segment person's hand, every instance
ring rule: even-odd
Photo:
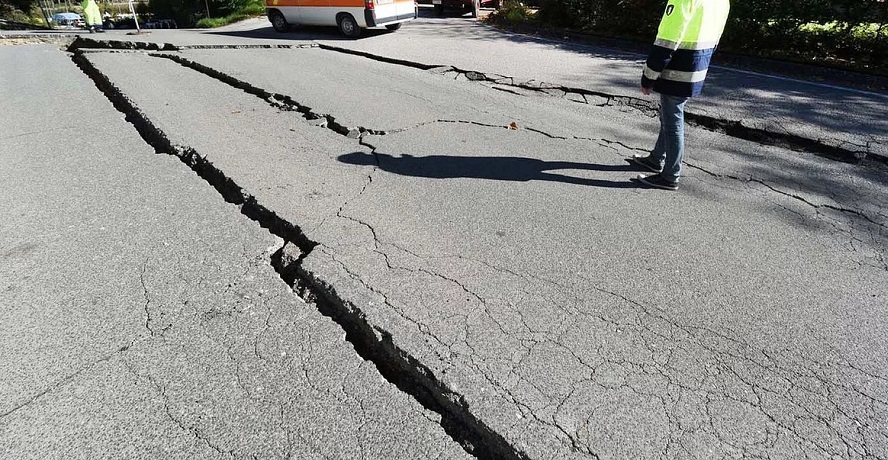
[[[642,86],[641,89],[641,93],[646,96],[651,94],[652,92],[651,88],[647,88]]]

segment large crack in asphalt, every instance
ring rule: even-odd
[[[335,322],[345,331],[346,339],[363,359],[373,363],[384,378],[412,397],[425,408],[441,415],[440,424],[446,433],[469,453],[480,459],[528,459],[527,455],[507,441],[472,412],[464,398],[438,379],[434,372],[408,353],[393,343],[391,334],[369,322],[360,308],[339,296],[335,287],[304,269],[301,262],[320,244],[307,238],[300,227],[280,217],[276,213],[257,202],[255,198],[198,152],[187,146],[174,145],[162,131],[100,71],[87,59],[81,50],[72,47],[72,60],[94,83],[103,94],[157,153],[175,156],[215,189],[225,201],[238,206],[241,213],[284,241],[283,246],[272,255],[270,262],[281,278],[307,303]],[[353,136],[354,130],[344,130],[333,118],[320,117],[327,120],[327,128],[349,137]],[[296,105],[305,109],[299,112],[308,117],[314,116],[310,108]],[[260,91],[257,96],[265,98],[269,95]],[[271,96],[270,101],[283,102]]]
[[[280,275],[302,298],[338,323],[346,332],[346,338],[363,358],[372,362],[386,379],[413,397],[425,407],[442,415],[440,423],[451,437],[479,458],[527,458],[524,454],[511,445],[472,414],[462,397],[439,382],[433,372],[395,345],[390,334],[368,322],[360,308],[338,296],[335,287],[302,268],[302,262],[319,244],[308,240],[299,228],[282,220],[255,200],[193,149],[171,145],[164,135],[118,90],[79,53],[75,52],[74,59],[96,84],[158,152],[176,155],[216,189],[227,201],[241,206],[241,212],[287,242],[272,258],[272,264]],[[417,126],[384,132],[363,127],[346,127],[330,115],[318,113],[313,109],[286,96],[272,93],[179,56],[163,53],[150,53],[156,57],[170,59],[256,96],[275,107],[296,112],[307,120],[320,120],[319,126],[356,140],[375,154],[377,148],[366,141],[365,135],[382,135],[409,130]],[[759,184],[771,191],[797,200],[812,207],[840,211],[886,228],[858,210],[840,208],[827,204],[818,205],[800,196],[777,189],[758,179],[713,173],[695,165],[689,165],[714,177]],[[492,128],[504,129],[508,127],[458,120],[437,120],[416,125],[436,123],[470,123]],[[564,432],[576,450],[586,450],[581,440],[567,432],[555,422],[554,426]],[[344,204],[336,216],[355,221],[368,227],[374,234],[378,252],[386,257],[371,226],[343,214]],[[532,129],[527,130],[556,139],[571,139]],[[374,169],[359,194],[372,184]],[[358,282],[363,281],[344,266],[344,270]],[[387,298],[384,294],[365,284],[366,288]],[[611,144],[608,140],[583,139]],[[394,268],[386,256],[388,267]],[[448,278],[426,271],[430,275]]]
[[[514,94],[522,94],[512,88],[537,94],[563,98],[579,103],[603,107],[613,107],[632,110],[649,117],[657,117],[659,103],[640,98],[533,80],[521,81],[516,78],[446,65],[436,65],[385,56],[322,43],[283,45],[179,45],[138,42],[121,42],[78,37],[68,47],[68,51],[95,49],[118,49],[152,51],[181,51],[191,49],[266,49],[282,48],[287,49],[314,48],[361,57],[375,61],[417,69],[443,75],[452,75],[456,78],[490,85],[494,89]],[[867,158],[888,164],[888,156],[872,154],[870,148],[874,144],[879,144],[878,140],[872,139],[860,145],[842,141],[831,142],[821,138],[814,139],[789,132],[765,129],[747,125],[741,120],[731,120],[696,112],[685,113],[686,124],[732,137],[770,146],[774,146],[798,152],[809,153],[837,161],[856,164]]]

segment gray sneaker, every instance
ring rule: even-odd
[[[636,179],[640,182],[651,187],[667,190],[671,190],[673,191],[678,189],[678,183],[674,181],[666,179],[660,174],[655,174],[649,176],[639,175]]]
[[[658,173],[662,171],[662,166],[655,160],[647,156],[634,155],[634,156],[625,159],[629,162],[629,163],[642,168],[642,170],[645,170],[653,172]]]

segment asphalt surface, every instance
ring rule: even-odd
[[[553,91],[571,99],[598,105],[603,102],[600,97],[583,98],[582,93],[592,93],[648,105],[655,104],[650,97],[646,98],[638,91],[639,69],[645,55],[518,34],[506,33],[464,17],[450,15],[439,19],[423,6],[421,20],[410,24],[397,32],[366,31],[362,40],[344,40],[334,28],[298,28],[286,34],[275,33],[265,19],[253,19],[221,29],[207,31],[153,30],[135,37],[122,30],[88,37],[183,46],[290,46],[315,43],[428,66],[440,66],[475,72],[510,85],[563,89],[568,93]],[[842,87],[821,81],[809,81],[724,67],[714,66],[710,71],[705,92],[688,106],[688,113],[707,119],[724,120],[747,128],[813,141],[827,149],[840,149],[859,156],[866,155],[888,158],[888,123],[882,113],[888,94]]]
[[[168,257],[159,256],[157,240],[128,237],[123,251],[77,227],[68,233],[96,244],[82,256],[124,264],[144,281],[148,266],[132,247],[171,262],[156,283],[166,291],[235,305],[222,326],[207,326],[180,305],[152,316],[149,290],[137,284],[114,318],[79,325],[81,331],[105,327],[129,338],[113,321],[129,320],[152,351],[135,354],[142,341],[105,358],[125,345],[88,343],[107,354],[72,352],[62,360],[70,371],[46,378],[50,363],[23,372],[28,361],[47,362],[66,345],[54,342],[3,365],[34,380],[12,380],[3,402],[15,408],[41,380],[55,381],[50,390],[0,419],[0,442],[47,438],[53,423],[31,423],[46,430],[34,434],[15,421],[80,382],[82,363],[121,363],[133,372],[99,379],[109,388],[91,403],[107,412],[110,398],[123,406],[145,399],[115,389],[120,382],[146,380],[160,391],[173,435],[236,456],[268,452],[269,436],[247,436],[233,427],[310,423],[299,442],[330,458],[374,457],[399,458],[464,455],[460,443],[484,458],[888,458],[888,332],[885,192],[888,187],[888,167],[881,161],[846,163],[690,126],[683,188],[676,194],[638,187],[624,158],[650,148],[657,126],[647,106],[603,96],[596,102],[555,91],[541,92],[462,71],[477,70],[568,84],[588,71],[588,87],[611,94],[602,74],[635,64],[623,56],[591,57],[542,42],[527,43],[456,18],[411,23],[397,34],[375,33],[364,40],[334,44],[373,52],[368,58],[313,46],[325,30],[294,31],[285,49],[235,49],[276,40],[250,22],[216,32],[154,31],[150,39],[183,47],[179,51],[77,52],[80,69],[53,48],[18,48],[15,63],[48,54],[61,68],[56,77],[100,84],[80,91],[115,118],[107,96],[141,128],[144,139],[184,159],[217,189],[169,155],[155,155],[116,114],[117,132],[126,131],[142,162],[99,174],[66,169],[90,179],[113,176],[121,181],[92,201],[55,188],[70,203],[101,202],[104,219],[141,223],[125,204],[115,212],[114,199],[148,202],[153,187],[180,211],[219,209],[218,220],[195,216],[191,227],[180,225],[181,217],[151,216],[142,230],[153,237],[175,231]],[[244,368],[207,357],[231,347],[230,328],[244,348],[272,332],[316,363],[336,389],[353,365],[365,372],[342,387],[347,394],[375,380],[373,404],[338,405],[314,393],[299,399],[316,405],[243,418],[240,406],[215,396],[212,410],[187,398],[209,386],[222,395],[245,384],[193,375],[236,376],[295,391],[312,381],[279,360],[252,371],[256,355],[244,350]],[[713,115],[725,120],[739,114],[762,127],[773,121],[835,139],[885,136],[879,117],[853,133],[800,110],[825,92],[783,80],[799,99],[779,99],[751,80],[741,91],[797,108],[766,113],[752,96],[721,105]],[[243,313],[243,299],[218,286],[247,277],[249,289],[279,293],[261,303],[265,309],[297,309],[312,318],[301,335],[292,321],[272,329]],[[32,163],[52,145],[22,139],[21,149],[3,147],[23,166],[7,173],[13,191],[47,190],[37,184],[60,181]],[[32,310],[52,315],[34,295],[43,285],[58,286],[58,273],[31,282],[17,261],[5,279],[32,284],[9,304],[33,302]],[[71,219],[50,205],[47,217],[23,213],[4,231],[23,239],[46,219]],[[40,90],[4,92],[4,100],[25,112],[38,110],[14,94],[50,94],[61,84],[48,80]],[[257,220],[304,253],[281,264],[270,256],[284,243],[255,224]],[[14,344],[56,336],[38,320],[15,335]],[[843,120],[851,122],[882,96],[848,92],[865,101]],[[384,56],[445,66],[424,70],[385,61]],[[306,306],[287,289],[277,272],[291,273]],[[92,290],[95,277],[73,276],[65,285]],[[442,412],[459,427],[448,438],[438,424]],[[262,212],[237,214],[232,194]],[[154,344],[156,332],[176,337],[177,345]],[[5,79],[39,84],[19,69]],[[140,443],[122,443],[135,455],[150,455]],[[77,453],[102,440],[87,432]],[[347,351],[350,343],[386,373]],[[339,351],[312,354],[318,340]],[[474,41],[485,42],[485,52],[465,53]],[[41,421],[66,415],[53,405]],[[10,321],[36,314],[9,309]],[[195,455],[175,445],[164,455]],[[182,183],[158,184],[156,178],[181,177]],[[12,193],[9,206],[31,207]],[[26,258],[27,263],[46,268],[45,258]],[[103,386],[85,379],[82,392]],[[179,173],[150,172],[166,164]],[[424,391],[405,389],[404,381],[417,383]],[[27,132],[11,123],[10,136]],[[352,436],[343,444],[336,429]],[[169,387],[182,399],[165,397]]]
[[[174,156],[155,153],[65,54],[54,47],[2,47],[3,60],[18,64],[0,71],[3,105],[16,107],[17,117],[5,117],[0,129],[4,212],[0,272],[3,334],[0,340],[0,458],[470,458],[444,431],[437,416],[383,378],[373,364],[359,357],[339,326],[295,295],[270,265],[271,255],[284,243],[244,216]]]

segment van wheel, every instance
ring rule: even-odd
[[[395,31],[401,28],[402,24],[403,23],[397,23],[393,24],[387,25],[385,27],[389,30]]]
[[[289,31],[290,27],[282,13],[278,12],[273,12],[269,17],[274,30],[281,33]]]
[[[290,30],[290,26],[283,15],[283,14],[277,11],[273,11],[269,16],[269,19],[271,23],[274,30],[281,33],[286,32]]]
[[[339,16],[337,23],[340,30],[343,35],[349,38],[358,38],[361,34],[361,29],[352,15],[348,14],[343,14]]]
[[[443,14],[443,5],[434,5],[434,14],[437,16],[442,16]]]

